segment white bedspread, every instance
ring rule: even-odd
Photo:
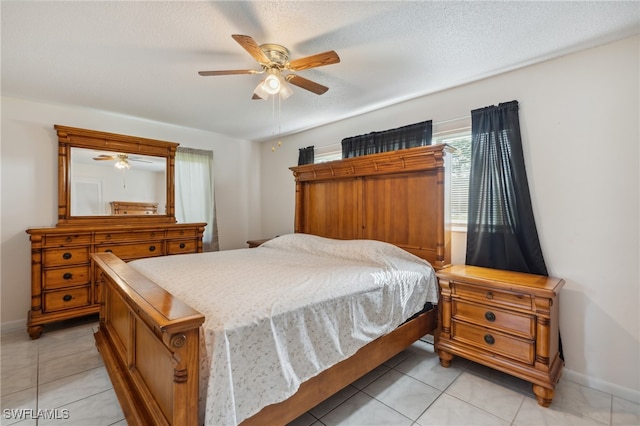
[[[201,356],[201,399],[205,394],[207,399],[205,421],[207,425],[234,425],[258,412],[263,407],[283,400],[294,394],[301,383],[352,354],[369,342],[391,331],[422,308],[426,302],[437,303],[437,286],[434,271],[427,262],[390,244],[367,240],[334,240],[303,234],[292,234],[276,238],[257,248],[154,258],[133,261],[130,265],[206,316],[202,334],[206,348],[206,356]]]

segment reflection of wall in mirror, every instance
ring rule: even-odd
[[[102,195],[99,206],[94,213],[76,212],[75,208],[88,203],[76,200],[79,193],[74,190],[71,198],[72,216],[99,215],[111,215],[110,201],[119,201],[153,202],[158,203],[158,215],[165,214],[165,196],[166,192],[165,185],[165,172],[155,172],[136,170],[135,166],[127,170],[121,170],[109,165],[98,167],[94,165],[74,164],[72,180],[74,188],[77,182],[90,180],[102,182],[101,189]]]
[[[76,195],[72,200],[72,204],[71,208],[73,215],[82,216],[103,215],[102,181],[98,179],[88,178],[76,178],[73,182],[73,186],[72,193]]]

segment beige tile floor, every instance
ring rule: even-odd
[[[374,425],[413,426],[448,425],[640,425],[640,405],[580,385],[562,378],[557,388],[553,404],[547,409],[538,406],[528,383],[456,357],[449,369],[441,368],[431,344],[418,342],[405,351],[292,422],[290,426]],[[126,425],[125,420],[100,357],[94,345],[93,333],[97,327],[95,318],[48,329],[39,340],[31,341],[24,329],[1,333],[1,425],[72,425],[91,426]],[[26,413],[44,410],[67,419],[16,419],[12,413]]]

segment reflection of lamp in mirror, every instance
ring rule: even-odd
[[[129,162],[128,159],[128,155],[126,154],[118,154],[117,157],[118,161],[114,164],[114,167],[122,171],[123,173],[123,189],[126,189],[126,170],[127,170],[131,167]]]
[[[127,155],[125,154],[118,154],[118,161],[116,162],[114,166],[119,169],[125,170],[130,168],[131,167],[128,161]]]

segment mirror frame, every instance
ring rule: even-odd
[[[58,125],[54,125],[58,138],[58,225],[110,225],[138,223],[143,224],[168,223],[176,223],[175,214],[175,157],[178,143],[157,140],[117,134]],[[166,211],[164,215],[149,215],[115,216],[111,215],[93,216],[71,216],[71,151],[72,147],[93,149],[131,154],[155,156],[166,158]]]

